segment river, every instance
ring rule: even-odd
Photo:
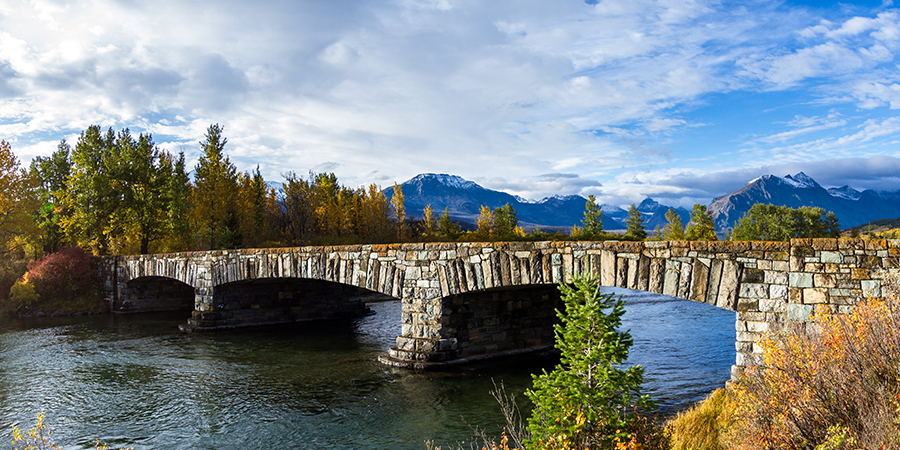
[[[552,358],[523,357],[483,362],[444,372],[420,373],[386,367],[375,360],[391,346],[399,331],[400,302],[369,304],[374,313],[351,323],[313,323],[202,334],[180,334],[175,327],[187,318],[184,312],[0,321],[0,430],[9,430],[9,426],[30,427],[42,410],[55,441],[67,449],[93,448],[94,437],[110,445],[149,449],[236,449],[259,448],[328,449],[423,449],[426,438],[443,445],[471,440],[475,425],[497,435],[503,420],[490,393],[493,380],[520,394],[531,382],[531,374],[553,366]],[[645,365],[645,389],[659,404],[663,414],[673,414],[727,382],[734,359],[734,313],[699,304],[646,293],[618,290],[629,301],[623,324],[634,336],[629,362]],[[0,431],[0,441],[8,441],[11,433]]]

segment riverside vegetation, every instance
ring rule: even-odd
[[[578,279],[575,290],[564,286],[566,311],[557,330],[557,347],[564,353],[559,366],[553,372],[535,376],[535,388],[525,393],[536,405],[525,429],[517,418],[514,399],[503,392],[495,392],[509,424],[498,442],[484,436],[484,450],[535,449],[620,449],[724,450],[728,449],[885,450],[900,448],[900,309],[896,300],[872,299],[859,303],[850,313],[838,314],[824,306],[817,309],[806,329],[798,325],[771,332],[760,342],[765,366],[748,369],[741,380],[711,393],[706,400],[662,424],[646,415],[652,403],[636,394],[640,388],[640,369],[635,367],[623,371],[611,367],[624,361],[630,341],[627,333],[612,331],[619,313],[610,299],[596,301],[594,284]],[[584,335],[603,329],[605,338],[599,343]],[[612,308],[609,314],[598,313],[596,308]],[[597,379],[603,379],[602,389],[597,390]],[[594,319],[583,317],[588,310]],[[605,324],[597,327],[595,319]]]

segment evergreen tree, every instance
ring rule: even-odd
[[[113,237],[119,238],[136,237],[139,242],[141,254],[148,254],[150,241],[160,238],[165,234],[166,210],[168,200],[165,196],[169,175],[160,164],[159,150],[154,144],[150,135],[140,134],[136,141],[127,128],[118,133],[114,146],[115,151],[109,153],[107,165],[112,179],[118,188],[116,195],[121,201],[112,218],[114,222],[113,229],[118,231]]]
[[[205,141],[200,143],[202,153],[194,171],[195,186],[192,198],[191,220],[193,229],[201,246],[210,249],[230,248],[237,245],[240,237],[236,206],[238,188],[237,181],[237,170],[224,153],[227,140],[222,134],[223,128],[216,123],[208,128]]]
[[[643,221],[641,213],[637,208],[635,204],[631,204],[628,213],[626,236],[638,240],[643,240],[647,238],[647,234],[643,225]]]
[[[600,237],[603,231],[602,220],[603,222],[601,205],[598,205],[594,196],[590,194],[586,203],[586,210],[582,222],[583,226],[578,235],[583,236],[587,239],[595,239]]]
[[[718,240],[715,230],[712,214],[705,205],[695,204],[691,214],[691,218],[686,231],[686,239],[694,241],[698,240],[709,241],[714,241]]]
[[[517,234],[516,230],[518,226],[517,210],[513,209],[509,203],[508,203],[503,206],[495,209],[493,212],[494,220],[493,233],[496,239],[511,239]]]
[[[461,232],[459,224],[451,219],[449,212],[449,207],[446,207],[444,212],[438,217],[438,233],[440,236],[450,240],[454,240],[458,238]]]
[[[534,386],[524,394],[535,404],[528,422],[528,429],[532,435],[532,440],[526,444],[528,448],[543,448],[553,441],[553,448],[603,449],[613,448],[617,438],[625,441],[628,424],[633,421],[635,408],[649,409],[655,407],[649,397],[640,395],[643,373],[642,366],[633,366],[623,370],[621,366],[627,359],[633,340],[629,332],[619,331],[625,303],[621,298],[616,300],[613,294],[600,294],[597,281],[576,276],[572,286],[560,284],[565,311],[556,310],[561,323],[554,325],[556,346],[560,353],[560,362],[553,371],[533,376]]]
[[[686,236],[680,215],[673,209],[669,209],[666,213],[665,216],[667,223],[663,229],[662,232],[663,239],[671,241],[672,240],[684,240]]]
[[[192,188],[189,177],[185,169],[185,158],[184,153],[180,152],[177,159],[167,152],[162,152],[160,156],[161,164],[169,174],[165,188],[168,204],[166,208],[165,227],[168,236],[164,247],[165,251],[184,251],[191,248],[190,236],[191,232],[189,221],[191,202],[191,192]]]

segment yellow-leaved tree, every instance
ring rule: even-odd
[[[27,172],[20,168],[20,163],[12,151],[10,143],[0,140],[0,257],[4,257],[12,251],[20,250],[25,235],[35,231],[31,215],[32,210],[37,206],[33,196],[33,186]]]

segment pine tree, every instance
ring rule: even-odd
[[[236,207],[238,189],[236,169],[224,152],[227,140],[222,134],[223,128],[215,123],[208,128],[205,141],[200,143],[202,154],[194,170],[195,186],[191,210],[192,227],[201,246],[209,249],[230,248],[236,245],[239,240],[239,226]]]
[[[438,234],[442,237],[450,240],[454,240],[458,238],[460,234],[460,227],[457,222],[454,222],[451,218],[449,212],[449,207],[446,207],[444,212],[438,217]]]
[[[641,213],[633,202],[630,207],[628,213],[626,236],[638,240],[643,240],[647,238],[647,234],[643,225],[643,221]]]
[[[624,440],[628,424],[633,421],[635,408],[651,409],[655,406],[648,396],[640,396],[643,373],[642,366],[633,366],[623,370],[621,366],[627,359],[633,340],[629,332],[619,331],[625,303],[620,297],[617,301],[612,294],[600,294],[597,281],[576,276],[571,287],[565,284],[560,285],[565,311],[556,310],[561,323],[554,325],[556,347],[560,352],[560,362],[553,371],[533,376],[534,386],[524,394],[535,404],[527,428],[532,433],[532,440],[526,444],[527,448],[544,448],[552,438],[555,448],[602,449],[612,448],[617,438]]]
[[[494,221],[493,233],[496,239],[511,239],[516,236],[516,229],[518,226],[517,210],[513,209],[509,203],[508,203],[503,206],[498,208],[493,211]]]
[[[583,226],[580,231],[579,235],[584,237],[587,239],[596,239],[600,237],[603,231],[602,220],[603,222],[601,205],[598,205],[594,196],[590,194],[588,200],[586,203],[586,208],[582,222]]]

